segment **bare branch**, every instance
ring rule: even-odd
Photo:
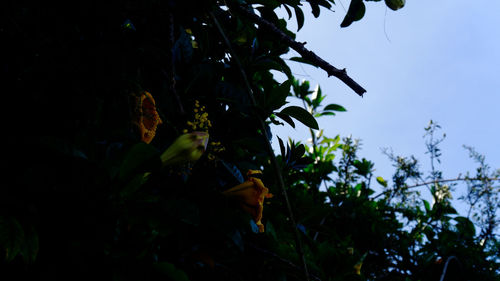
[[[339,69],[333,66],[311,51],[304,47],[304,44],[296,41],[282,31],[273,24],[257,15],[247,8],[240,6],[231,6],[230,8],[239,12],[257,24],[262,28],[276,36],[278,41],[279,40],[285,43],[300,54],[303,58],[312,62],[327,72],[328,76],[335,76],[357,93],[361,98],[366,91],[366,90],[351,78],[347,74],[346,69]]]

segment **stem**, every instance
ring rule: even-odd
[[[366,90],[351,78],[347,74],[346,69],[338,69],[324,60],[313,52],[304,47],[304,43],[297,42],[278,28],[273,24],[257,15],[247,8],[238,5],[232,6],[231,4],[230,8],[233,8],[254,22],[259,25],[259,27],[275,35],[277,40],[285,43],[300,54],[305,59],[311,61],[315,65],[326,71],[329,76],[335,76],[343,82],[359,95],[362,97]]]
[[[309,129],[309,133],[310,131],[312,141],[313,149],[315,157],[316,157],[317,145],[316,137],[314,132],[310,127]],[[304,100],[302,100],[303,104],[305,110],[308,110],[308,107]],[[314,113],[314,111],[312,108],[311,110],[311,115],[315,114]]]
[[[322,226],[325,222],[328,215],[324,216],[320,222],[320,224],[318,225]],[[316,240],[319,234],[319,229],[315,234],[313,238],[313,241],[317,241]]]
[[[307,265],[304,254],[299,232],[298,231],[297,226],[289,199],[287,193],[281,172],[269,139],[266,126],[261,117],[257,115],[257,118],[259,122],[266,141],[266,147],[268,151],[272,165],[275,170],[275,175],[279,186],[283,194],[294,232],[297,248],[297,252],[303,263],[303,268],[306,281],[310,281]],[[219,31],[237,66],[244,81],[249,98],[253,106],[258,106],[254,97],[253,92],[242,65],[232,47],[230,42],[214,14],[210,11],[210,15]]]
[[[173,14],[169,9],[168,15],[169,23],[168,30],[168,34],[170,51],[168,57],[170,67],[167,72],[163,72],[169,82],[169,89],[175,98],[179,111],[181,115],[185,115],[185,112],[183,108],[182,103],[178,94],[175,88],[176,81],[175,80],[174,70],[173,49],[175,43],[174,24],[174,18]]]
[[[443,269],[443,270],[442,274],[440,278],[440,281],[443,281],[446,275],[447,269],[450,261],[453,259],[457,260],[459,263],[459,260],[454,256],[449,256],[447,260]]]

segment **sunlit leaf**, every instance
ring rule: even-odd
[[[427,212],[431,211],[430,203],[426,200],[423,200],[424,206]]]
[[[343,106],[336,104],[328,104],[330,105],[325,106],[324,110],[327,111],[334,111],[345,112],[346,110]]]
[[[377,182],[382,185],[382,186],[387,187],[388,184],[387,184],[386,180],[379,176],[379,177],[376,178]]]

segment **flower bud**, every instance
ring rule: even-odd
[[[205,151],[208,143],[209,138],[209,134],[205,132],[190,132],[192,133],[187,133],[180,136],[175,140],[173,144],[168,147],[166,151],[161,154],[161,160],[164,165],[173,165],[186,162],[193,162],[198,160],[202,155]]]

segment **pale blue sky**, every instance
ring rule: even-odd
[[[307,41],[307,47],[338,68],[346,68],[350,76],[368,91],[362,99],[335,77],[328,77],[322,70],[293,62],[289,62],[297,78],[309,80],[312,86],[319,84],[327,97],[325,103],[337,103],[347,108],[348,112],[332,117],[319,118],[320,127],[325,129],[325,134],[332,137],[338,134],[344,136],[351,135],[362,140],[363,145],[360,156],[375,162],[376,174],[390,180],[393,169],[390,162],[379,150],[384,147],[392,147],[395,154],[404,156],[415,155],[421,162],[423,170],[430,170],[423,137],[424,128],[431,119],[439,123],[447,135],[442,147],[442,169],[446,178],[456,177],[458,173],[468,171],[474,172],[476,166],[463,148],[463,144],[475,147],[477,151],[486,155],[486,161],[495,169],[500,168],[500,70],[500,1],[408,0],[404,8],[396,12],[386,8],[383,2],[368,2],[365,17],[347,28],[339,28],[350,0],[338,0],[333,12],[322,9],[319,19],[313,18],[306,4],[306,25],[297,33],[297,41]],[[295,130],[290,127],[273,126],[273,132],[283,138],[290,135],[296,140],[305,140],[309,137],[307,128],[299,124]],[[291,18],[289,29],[296,31],[295,19]],[[464,191],[457,187],[456,195]]]

